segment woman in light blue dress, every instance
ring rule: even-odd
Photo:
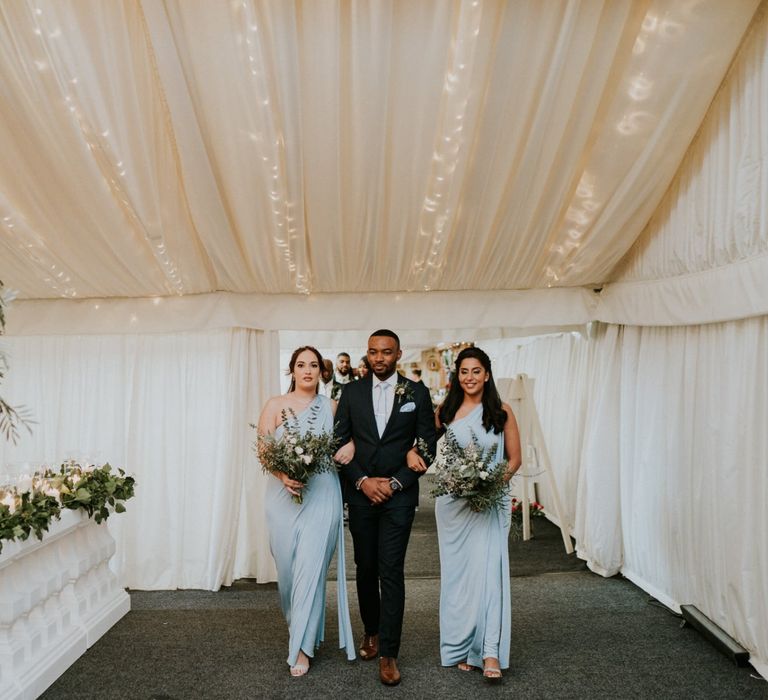
[[[266,511],[270,537],[270,546],[277,568],[281,606],[289,628],[289,649],[287,661],[292,676],[302,676],[308,672],[310,660],[324,638],[327,571],[333,555],[337,551],[337,591],[339,647],[345,649],[349,661],[355,658],[346,590],[342,499],[339,479],[335,471],[313,474],[304,488],[303,502],[299,505],[291,498],[302,489],[302,484],[281,473],[270,477],[266,494]],[[295,413],[302,434],[332,432],[335,403],[316,392],[323,364],[321,355],[315,348],[300,347],[293,353],[289,366],[292,377],[291,387],[287,394],[271,398],[266,404],[259,421],[259,434],[275,433],[278,438],[283,433],[282,412],[289,409]],[[343,449],[334,456],[340,462],[348,461],[349,455]]]
[[[511,616],[508,541],[511,513],[510,497],[507,492],[502,506],[479,512],[472,511],[465,500],[448,495],[437,498],[435,507],[441,564],[440,629],[441,662],[443,666],[457,666],[466,672],[481,667],[488,682],[500,682],[502,669],[509,668]],[[502,403],[492,377],[491,364],[487,354],[478,348],[469,347],[459,353],[448,393],[436,416],[437,427],[452,432],[462,447],[470,443],[474,434],[481,448],[495,450],[500,469],[504,469],[506,482],[521,465],[520,444],[516,420],[509,405]]]

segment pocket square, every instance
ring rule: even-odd
[[[399,412],[412,412],[414,411],[416,407],[415,403],[412,401],[405,404],[400,408]]]

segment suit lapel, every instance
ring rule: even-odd
[[[373,399],[372,386],[373,388],[372,374],[371,373],[362,380],[365,384],[362,388],[364,396],[362,398],[364,409],[363,413],[368,417],[368,425],[372,435],[377,439],[379,439],[378,430],[376,423]]]
[[[400,405],[399,398],[395,390],[400,384],[404,384],[406,380],[403,376],[398,373],[396,373],[397,379],[395,384],[392,389],[393,393],[393,403],[390,415],[380,439],[382,440],[387,433],[399,409]],[[374,427],[375,425],[375,415],[374,417]],[[376,430],[376,431],[378,435],[378,430]]]

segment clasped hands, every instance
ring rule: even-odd
[[[384,503],[390,499],[394,493],[390,485],[390,479],[387,477],[369,477],[362,480],[360,484],[360,489],[373,505],[379,505]]]
[[[393,496],[394,492],[391,487],[389,477],[368,477],[361,482],[360,489],[365,495],[375,506],[386,502]],[[419,474],[425,472],[428,468],[426,463],[415,447],[408,452],[406,457],[408,468]]]

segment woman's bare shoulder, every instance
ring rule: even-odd
[[[269,411],[279,410],[286,406],[286,395],[277,395],[269,398],[264,406],[264,410],[271,410]]]
[[[289,403],[286,395],[275,395],[277,396],[270,397],[265,404],[262,411],[262,415],[267,416],[279,416],[282,410],[289,407]]]

